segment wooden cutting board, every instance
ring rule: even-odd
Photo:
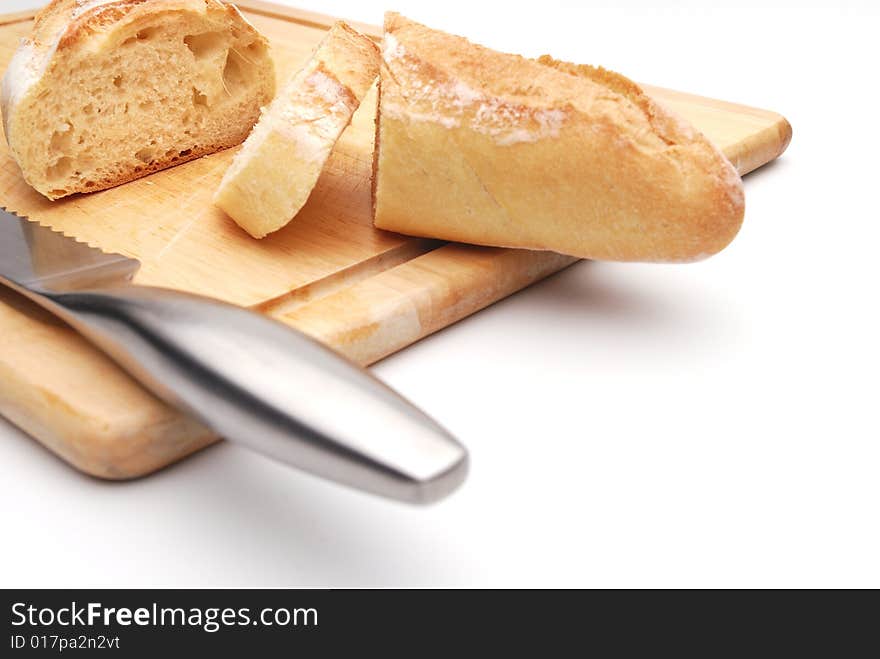
[[[364,365],[371,363],[573,263],[574,259],[551,253],[445,244],[378,231],[371,227],[370,181],[375,91],[346,130],[306,208],[289,227],[260,242],[250,238],[210,204],[210,198],[234,151],[216,154],[107,191],[50,203],[29,188],[22,180],[4,142],[0,146],[0,204],[105,249],[138,258],[143,265],[136,282],[191,291],[256,308],[315,337]],[[0,413],[78,469],[100,477],[122,479],[145,475],[216,440],[205,427],[161,403],[65,326],[13,293],[0,289]],[[651,87],[650,94],[688,119],[717,143],[743,175],[781,155],[792,137],[788,121],[775,113]],[[250,0],[238,4],[250,19],[270,40],[280,79],[285,79],[303,63],[332,20],[320,15]],[[20,38],[28,33],[33,13],[0,16],[0,70],[4,70]],[[378,27],[356,26],[378,38]]]

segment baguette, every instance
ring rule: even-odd
[[[332,27],[303,69],[296,73],[266,111],[227,171],[213,201],[254,238],[261,238],[287,225],[305,204],[314,188],[335,144],[378,75],[379,69],[379,48],[367,37],[340,22]]]
[[[36,16],[32,34],[20,44],[3,78],[0,102],[7,141],[27,183],[49,199],[108,188],[182,162],[241,143],[257,120],[260,108],[274,96],[275,74],[266,39],[232,6],[216,0],[54,0]]]
[[[407,234],[487,245],[555,251],[584,258],[621,261],[683,262],[701,259],[719,251],[734,238],[743,220],[744,202],[741,179],[728,160],[698,131],[653,101],[632,81],[604,69],[569,64],[546,57],[536,60],[496,52],[424,26],[393,13],[386,14],[373,183],[375,227]]]

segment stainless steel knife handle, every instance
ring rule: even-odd
[[[258,314],[214,300],[163,289],[124,285],[92,291],[60,292],[28,290],[24,292],[68,322],[163,400],[192,414],[223,437],[310,472],[370,492],[414,503],[429,503],[446,496],[464,480],[467,469],[467,451],[443,428],[369,373],[301,333]]]

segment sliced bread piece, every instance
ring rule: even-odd
[[[320,43],[305,67],[293,77],[265,112],[226,173],[213,201],[254,238],[261,238],[289,223],[307,201],[335,144],[378,75],[379,48],[367,37],[340,22],[335,24]]]
[[[275,76],[267,42],[233,6],[216,0],[53,0],[36,18],[31,36],[20,44],[3,79],[1,105],[7,142],[28,183],[49,199],[108,188],[182,162],[241,143],[259,117],[260,108],[274,96]]]
[[[538,61],[496,52],[424,26],[393,13],[386,14],[374,174],[374,210],[376,227],[414,235],[495,246],[550,250],[591,259],[670,262],[698,260],[719,251],[732,240],[742,223],[744,203],[741,181],[733,166],[704,136],[647,97],[633,81],[603,69],[572,65],[545,58]]]

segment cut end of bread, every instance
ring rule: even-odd
[[[635,82],[602,68],[564,63],[547,56],[535,60],[497,52],[414,22],[396,13],[386,14],[374,187],[375,226],[401,233],[495,246],[550,250],[586,258],[626,261],[684,262],[711,255],[726,246],[738,232],[744,209],[741,180],[730,163],[702,134],[649,98]]]
[[[287,84],[263,115],[226,173],[214,197],[214,203],[254,238],[262,238],[288,224],[306,203],[336,143],[378,75],[379,50],[370,39],[341,22],[334,25],[316,49],[311,59]]]
[[[33,34],[16,55],[19,64],[7,71],[4,81],[3,110],[9,144],[27,182],[49,199],[104,189],[242,142],[274,93],[274,68],[265,39],[232,7],[216,0],[173,0],[76,3],[69,0],[57,0],[38,17]]]

